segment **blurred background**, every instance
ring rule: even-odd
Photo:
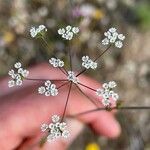
[[[146,106],[150,105],[150,0],[1,0],[0,3],[0,77],[6,76],[8,71],[16,61],[20,61],[27,67],[42,62],[47,62],[53,52],[60,58],[64,59],[67,64],[67,50],[69,47],[72,51],[73,60],[75,65],[73,69],[80,69],[80,60],[83,55],[89,55],[92,57],[96,56],[96,55],[105,48],[100,43],[104,32],[110,27],[115,27],[122,33],[126,35],[126,38],[123,49],[118,49],[114,48],[99,60],[99,70],[87,72],[89,75],[101,82],[112,80],[118,81],[118,92],[125,105]],[[117,116],[122,126],[122,134],[117,140],[111,140],[95,135],[87,126],[85,129],[77,139],[71,146],[69,150],[146,150],[150,150],[150,111],[144,110],[126,111],[119,112]],[[52,50],[45,48],[41,42],[31,38],[29,34],[29,29],[33,26],[37,26],[41,24],[47,25],[48,31],[47,40]],[[65,41],[61,40],[57,33],[58,28],[68,25],[79,26],[81,33],[69,44]],[[94,142],[97,146],[89,144]]]

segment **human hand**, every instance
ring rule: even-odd
[[[41,123],[49,122],[52,115],[57,114],[61,116],[64,109],[65,104],[68,91],[68,87],[67,85],[63,87],[59,90],[59,95],[55,97],[49,97],[43,96],[38,94],[37,89],[41,83],[36,81],[24,81],[24,85],[20,87],[8,88],[7,83],[9,79],[3,79],[0,83],[0,149],[5,150],[11,150],[15,149],[20,150],[26,150],[30,149],[34,150],[38,150],[38,143],[43,136],[40,130]],[[120,133],[120,127],[118,123],[114,118],[113,113],[105,111],[100,111],[81,116],[74,119],[68,119],[68,124],[71,135],[67,140],[57,140],[53,142],[48,142],[44,145],[43,150],[55,149],[56,150],[65,150],[80,132],[83,128],[83,124],[89,124],[96,133],[106,136],[110,138],[116,138]],[[70,115],[74,114],[95,108],[95,106],[83,95],[82,95],[75,86],[71,92],[67,109],[66,115]],[[30,77],[35,78],[48,79],[61,79],[65,78],[63,74],[58,70],[43,64],[37,66],[30,69]],[[85,76],[82,76],[78,79],[87,85],[91,86],[96,89],[100,86],[97,82]],[[84,92],[88,95],[94,99],[97,99],[92,92],[85,88],[81,87]]]

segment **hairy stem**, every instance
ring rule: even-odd
[[[48,81],[46,80],[55,81],[53,82],[58,81],[69,81],[65,79],[41,79],[33,78],[35,79],[31,78],[24,78],[25,80],[38,81]]]
[[[71,90],[72,85],[72,81],[70,84],[68,93],[67,98],[65,105],[64,111],[62,117],[61,121],[63,121],[63,120],[65,116],[66,111],[68,103]]]
[[[68,75],[67,71],[64,66],[63,69],[59,67],[58,67],[61,72],[66,75]],[[41,39],[43,40],[48,49],[51,49],[46,40],[42,37]],[[54,54],[53,57],[57,59],[57,58]]]
[[[65,83],[64,83],[57,87],[57,89],[59,89],[69,83],[69,81]]]
[[[95,92],[96,92],[96,90],[92,88],[81,83],[77,83],[82,86]]]
[[[76,86],[81,93],[88,99],[97,107],[98,107],[95,101],[89,97],[89,96],[84,93],[78,85],[76,85]]]
[[[109,111],[116,110],[150,110],[150,106],[123,106],[121,107],[113,107],[108,109],[108,108],[103,107],[90,110],[75,114],[76,115],[71,115],[68,117],[77,117],[81,115],[85,115],[91,113],[104,110],[108,111],[109,109]]]

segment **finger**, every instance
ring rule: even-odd
[[[40,79],[66,79],[66,76],[57,68],[52,67],[49,65],[44,63],[39,65],[38,65],[34,67],[28,69],[30,73],[29,72],[29,77],[27,78]],[[1,89],[0,96],[2,96],[8,94],[9,94],[16,91],[16,90],[21,89],[40,82],[41,81],[23,81],[23,86],[19,86],[18,88],[18,86],[11,88],[8,87],[8,82],[10,79],[11,78],[7,77],[0,80],[0,91]]]

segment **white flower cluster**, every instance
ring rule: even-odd
[[[119,98],[118,94],[113,91],[112,89],[116,87],[117,85],[115,81],[111,81],[108,83],[104,83],[102,86],[102,88],[97,89],[96,93],[97,95],[102,97],[102,104],[105,106],[110,106],[111,102],[111,97],[112,99],[112,100],[117,101]]]
[[[11,79],[8,83],[8,87],[21,86],[24,78],[28,76],[29,73],[30,72],[22,68],[22,66],[20,62],[18,62],[14,64],[15,70],[11,69],[8,73],[10,77],[11,75],[12,81]]]
[[[58,29],[58,34],[62,36],[62,38],[66,39],[67,40],[71,40],[73,37],[75,33],[76,35],[79,31],[79,28],[77,27],[73,27],[69,25],[65,28],[62,28]]]
[[[86,68],[87,69],[89,69],[90,68],[95,70],[97,67],[97,63],[93,61],[88,57],[90,56],[83,56],[82,59],[82,66]]]
[[[56,85],[51,83],[52,82],[48,80],[45,82],[45,86],[42,86],[38,88],[38,89],[39,94],[44,94],[46,96],[54,96],[58,95],[58,88],[57,90]]]
[[[52,65],[54,66],[52,67],[63,67],[64,66],[64,62],[62,60],[54,58],[50,58],[52,59],[49,59],[49,63]]]
[[[42,132],[48,131],[47,132],[50,134],[47,136],[47,140],[50,142],[51,141],[62,137],[63,138],[68,138],[70,135],[70,133],[67,129],[67,124],[64,122],[60,122],[60,117],[57,115],[53,115],[52,118],[52,123],[48,124],[50,125],[46,124],[42,124],[41,128]]]
[[[32,27],[30,30],[30,34],[32,38],[36,38],[34,37],[41,35],[47,31],[47,27],[46,29],[45,25],[39,25],[39,27],[38,28]]]
[[[122,42],[125,38],[126,37],[122,34],[120,34],[118,33],[116,28],[110,28],[109,30],[104,33],[104,34],[106,37],[102,40],[102,44],[104,45],[113,44],[114,42],[115,46],[115,47],[120,48],[124,45],[123,44]]]
[[[72,71],[68,71],[68,75],[67,79],[70,81],[71,81],[76,84],[79,82],[79,81],[74,72]]]

